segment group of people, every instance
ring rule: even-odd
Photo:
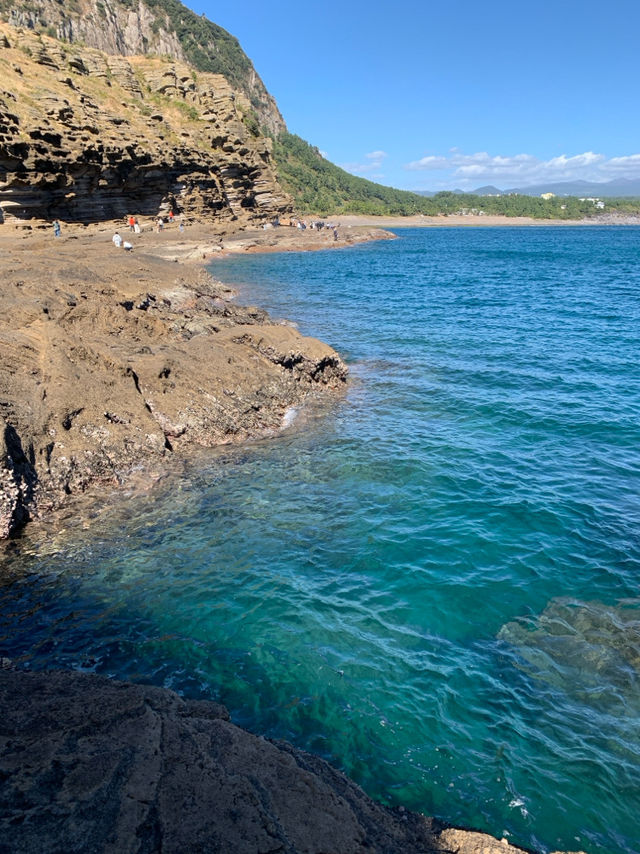
[[[128,241],[123,239],[119,232],[117,230],[112,237],[112,241],[117,248],[122,248],[126,251],[133,251],[133,245]]]
[[[156,230],[159,232],[163,230],[166,223],[168,222],[169,226],[173,224],[175,220],[175,215],[173,210],[171,209],[166,217],[159,215],[156,222]],[[184,222],[182,217],[179,222],[179,228],[180,232],[184,232]]]
[[[336,242],[338,238],[338,226],[331,223],[326,223],[320,220],[311,220],[307,226],[306,221],[300,220],[295,220],[291,222],[298,230],[305,230],[308,228],[312,230],[322,231],[324,229],[332,230],[334,239]]]
[[[170,210],[167,216],[158,215],[155,224],[157,233],[162,231],[167,221],[171,225],[175,220],[174,210]],[[127,240],[124,240],[119,231],[116,231],[111,239],[117,248],[122,248],[128,251],[132,251],[134,247],[132,243]],[[137,217],[133,215],[129,215],[124,219],[131,233],[140,234],[142,230]],[[184,231],[184,223],[181,217],[179,224],[180,232]]]
[[[131,233],[140,234],[142,230],[137,217],[133,215],[129,215],[124,219]],[[119,248],[121,247],[128,251],[133,250],[133,245],[128,241],[124,240],[117,230],[112,237],[113,244]],[[61,225],[59,220],[55,219],[52,224],[54,238],[59,238],[61,235]],[[164,227],[166,219],[162,216],[158,216],[156,223],[157,231],[161,231]],[[171,225],[175,220],[175,214],[173,210],[170,210],[166,218]],[[181,216],[179,223],[179,228],[180,232],[184,232],[184,222]]]

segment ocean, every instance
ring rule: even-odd
[[[99,513],[50,537],[27,532],[5,559],[0,591],[0,653],[34,669],[61,665],[170,687],[189,696],[221,700],[241,726],[316,752],[350,775],[374,798],[488,832],[542,851],[580,849],[591,854],[638,854],[640,837],[640,229],[636,227],[550,227],[399,229],[397,238],[335,251],[236,256],[214,263],[212,273],[239,288],[241,302],[256,303],[335,347],[350,364],[350,385],[342,398],[301,411],[281,437],[198,453],[182,472],[141,495],[123,495]]]

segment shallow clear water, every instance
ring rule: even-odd
[[[5,558],[6,576],[0,588],[0,652],[36,669],[59,664],[170,686],[189,695],[220,698],[242,726],[288,739],[333,761],[377,798],[489,831],[530,847],[630,854],[640,849],[640,375],[640,228],[403,229],[398,240],[331,252],[238,257],[214,265],[214,275],[240,285],[243,298],[298,322],[302,331],[332,343],[350,362],[352,380],[346,398],[323,410],[300,415],[300,426],[279,439],[200,454],[179,480],[169,479],[141,498],[121,498],[97,517],[52,538],[28,533]]]

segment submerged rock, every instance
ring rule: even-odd
[[[637,710],[637,699],[640,682],[640,609],[637,602],[629,606],[614,606],[595,601],[585,602],[569,597],[553,599],[539,616],[506,623],[497,636],[516,648],[520,659],[520,666],[528,672],[573,695],[600,705],[617,705],[622,698],[626,715],[632,706]]]

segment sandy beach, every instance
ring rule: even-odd
[[[331,221],[342,227],[375,227],[379,228],[422,227],[478,227],[533,226],[537,227],[554,226],[632,225],[640,225],[640,217],[608,215],[595,218],[579,220],[558,220],[536,219],[528,217],[511,217],[500,215],[470,215],[446,215],[430,216],[424,215],[404,216],[379,216],[343,215],[331,217]]]

